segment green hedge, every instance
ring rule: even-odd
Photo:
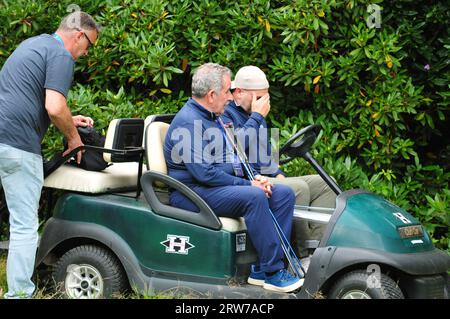
[[[412,1],[381,1],[365,0],[326,1],[314,0],[278,1],[246,0],[235,3],[217,0],[181,1],[116,0],[108,1],[77,1],[81,9],[94,15],[105,29],[91,54],[77,63],[75,83],[69,99],[73,113],[81,113],[95,117],[97,128],[105,128],[111,119],[119,117],[142,117],[154,113],[177,112],[189,95],[191,70],[200,64],[211,61],[226,65],[235,72],[243,65],[254,64],[266,71],[271,82],[272,110],[270,118],[272,125],[280,128],[283,142],[300,128],[310,123],[322,124],[323,129],[320,142],[315,145],[314,154],[344,188],[363,187],[383,195],[414,214],[423,222],[440,248],[448,249],[450,217],[449,165],[450,148],[448,144],[449,92],[448,51],[450,47],[448,19],[449,14],[444,2],[434,1],[425,6]],[[0,4],[0,66],[23,38],[54,31],[71,1],[24,1],[2,0]],[[53,128],[45,139],[44,153],[47,157],[61,147],[61,137]],[[375,3],[382,7],[380,28],[368,28],[368,5]],[[311,173],[311,169],[300,159],[284,167],[290,175]]]

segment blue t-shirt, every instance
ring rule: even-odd
[[[67,98],[68,93],[73,79],[74,64],[75,62],[70,53],[64,47],[63,43],[51,35],[44,34],[24,40],[7,60],[0,71],[0,143],[41,155],[41,142],[50,124],[50,120],[45,107],[45,89],[51,89],[61,93]]]

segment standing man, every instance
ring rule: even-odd
[[[268,130],[265,118],[270,110],[269,83],[263,71],[255,66],[244,66],[237,72],[231,88],[233,92],[234,101],[228,105],[222,117],[225,123],[232,122],[237,131],[238,136],[242,134],[239,140],[244,141],[243,135],[248,135],[251,141],[245,145],[245,151],[255,169],[261,174],[269,177],[269,181],[275,184],[286,184],[294,190],[297,205],[325,207],[330,208],[335,208],[336,195],[319,175],[311,175],[296,177],[286,177],[273,158],[269,155],[265,160],[259,155],[264,154],[270,155],[271,145],[267,134],[261,134],[260,129]],[[306,238],[320,240],[324,230],[324,225],[311,224],[303,221],[294,221],[293,233],[296,247],[299,241]],[[298,250],[300,255],[305,255],[305,251]]]
[[[230,92],[231,78],[230,69],[213,63],[208,63],[201,66],[195,71],[192,81],[192,96],[174,118],[168,130],[164,145],[164,154],[170,176],[184,183],[202,198],[218,216],[231,217],[244,217],[250,238],[258,253],[259,265],[253,267],[248,282],[272,291],[290,292],[299,288],[304,280],[292,276],[285,268],[282,247],[269,211],[271,209],[286,236],[290,236],[293,215],[294,197],[292,190],[282,184],[271,189],[266,177],[255,176],[255,180],[250,181],[243,167],[232,152],[227,152],[227,145],[225,137],[225,129],[218,120],[218,116],[224,112],[225,105],[233,98]],[[170,205],[193,211],[198,211],[197,207],[177,190],[170,194]]]
[[[45,34],[24,40],[7,60],[0,71],[0,178],[10,215],[10,237],[7,264],[7,275],[8,291],[4,298],[31,298],[36,287],[31,279],[34,269],[38,237],[38,207],[43,181],[43,164],[41,154],[41,142],[51,122],[63,133],[68,142],[68,148],[64,155],[83,144],[75,126],[92,126],[92,119],[81,116],[72,117],[66,101],[73,77],[74,63],[81,56],[87,54],[90,47],[97,40],[99,27],[90,15],[79,11],[66,16],[55,33],[51,35]],[[80,162],[82,154],[78,152],[76,161]]]

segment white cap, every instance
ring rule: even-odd
[[[269,88],[269,83],[264,72],[259,68],[255,66],[244,66],[236,73],[234,81],[232,81],[231,85],[231,89],[239,88],[244,89],[252,90],[267,89]]]

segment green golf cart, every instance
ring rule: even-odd
[[[105,148],[101,150],[112,165],[102,172],[90,172],[64,164],[46,177],[45,186],[53,195],[48,196],[49,216],[41,235],[37,258],[37,267],[51,266],[54,283],[70,298],[107,298],[131,289],[146,293],[171,293],[178,296],[205,298],[314,298],[322,296],[329,298],[375,298],[449,298],[449,282],[450,256],[434,247],[428,234],[416,219],[401,208],[370,192],[362,190],[342,191],[333,179],[322,169],[308,151],[318,136],[319,127],[312,125],[298,132],[281,150],[284,155],[284,162],[300,156],[308,160],[337,195],[336,208],[330,212],[325,209],[309,207],[296,208],[294,218],[327,225],[320,241],[307,239],[302,243],[310,252],[304,284],[297,292],[288,294],[268,291],[260,287],[247,284],[250,266],[258,260],[243,219],[217,217],[205,201],[183,183],[168,176],[163,153],[163,145],[168,126],[174,115],[153,115],[144,120],[121,119],[113,121],[109,128]],[[199,207],[198,214],[169,205],[169,189],[177,189]]]

